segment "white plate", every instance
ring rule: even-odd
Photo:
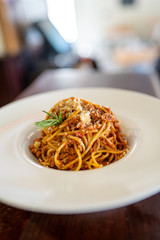
[[[160,100],[147,95],[124,90],[99,88],[86,88],[82,89],[75,89],[63,90],[41,94],[26,98],[10,104],[0,109],[1,128],[0,133],[0,201],[19,208],[41,212],[56,213],[79,213],[100,211],[124,206],[138,201],[148,197],[158,192],[160,188],[160,176],[159,172],[160,166]],[[117,116],[128,139],[131,147],[130,152],[122,159],[115,163],[100,169],[82,171],[78,172],[63,171],[46,168],[39,165],[28,150],[28,146],[37,133],[35,132],[34,122],[43,118],[42,110],[49,110],[57,101],[72,96],[80,97],[102,105],[109,106]]]

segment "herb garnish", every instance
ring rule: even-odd
[[[43,120],[39,122],[36,122],[35,125],[40,129],[47,128],[51,126],[56,126],[60,125],[63,121],[62,115],[60,110],[59,115],[59,117],[55,112],[54,115],[51,114],[45,111],[42,111],[45,113],[52,117],[53,118],[46,119],[48,120]]]

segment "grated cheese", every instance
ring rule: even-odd
[[[87,110],[87,112],[83,111],[82,112],[80,116],[81,121],[85,123],[85,124],[89,124],[91,121],[90,114]]]

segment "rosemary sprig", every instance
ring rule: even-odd
[[[60,110],[59,115],[59,117],[55,112],[54,115],[51,114],[45,111],[42,111],[45,113],[52,117],[53,118],[46,119],[48,120],[43,120],[35,123],[35,124],[38,128],[39,129],[47,128],[51,126],[56,126],[60,125],[63,121],[62,115]]]

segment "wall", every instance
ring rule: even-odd
[[[132,26],[136,31],[142,35],[146,35],[150,34],[151,28],[154,22],[160,19],[160,0],[135,0],[136,3],[130,6],[123,6],[120,0],[76,0],[77,19],[79,36],[79,43],[82,44],[93,44],[93,45],[102,39],[106,37],[108,31],[115,26],[122,24],[128,24]]]
[[[26,25],[31,23],[37,21],[41,20],[47,17],[47,11],[46,0],[17,0],[13,2],[12,7],[16,21],[17,22],[22,25]]]

